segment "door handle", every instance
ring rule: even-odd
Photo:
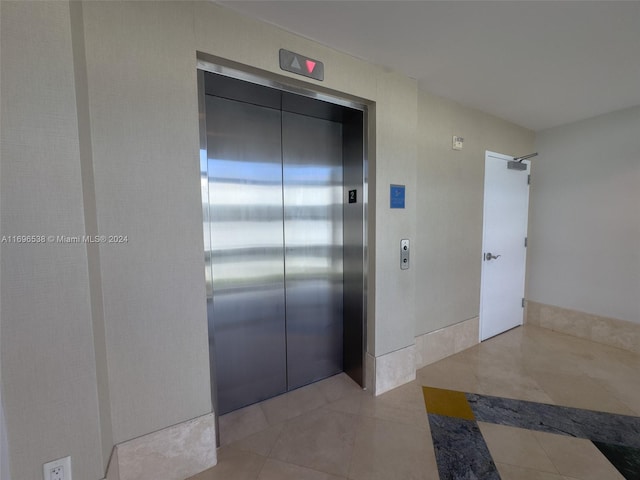
[[[485,254],[485,260],[488,261],[490,260],[499,258],[502,255],[493,255],[489,252]]]

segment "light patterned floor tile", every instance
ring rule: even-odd
[[[339,477],[329,474],[272,459],[268,459],[259,475],[257,480],[344,480],[346,477]]]
[[[506,464],[496,463],[498,470],[500,474],[501,480],[572,480],[558,474]]]
[[[417,380],[377,397],[363,390],[344,374],[339,375],[221,417],[221,438],[224,448],[218,450],[219,465],[188,480],[347,480],[384,480],[400,478],[408,480],[438,479],[429,423],[425,410],[422,386],[427,386],[508,398],[634,415],[640,415],[640,383],[636,380],[640,366],[640,355],[537,327],[527,326],[493,338],[462,352],[418,370]],[[590,441],[490,424],[479,424],[503,480],[618,480],[622,477]]]
[[[624,478],[617,470],[589,440],[570,437],[541,432],[535,432],[536,437],[560,474],[572,477],[581,480],[624,480]]]
[[[602,389],[598,383],[585,375],[580,376],[561,373],[546,372],[544,373],[535,372],[531,374],[537,381],[548,395],[553,399],[555,404],[577,408],[629,415],[634,415],[634,412],[624,404],[615,398],[607,391]]]
[[[266,461],[265,457],[251,453],[227,448],[222,448],[218,450],[218,465],[192,477],[187,480],[257,480],[260,473]]]
[[[533,432],[534,431],[512,427],[479,422],[479,426],[485,440],[493,458],[496,463],[508,464],[514,466],[557,474],[558,473],[551,461],[539,444]]]
[[[425,414],[424,399],[421,385],[418,382],[414,381],[376,397],[368,395],[363,398],[360,414],[364,416],[378,418],[421,428],[428,429],[428,420]]]
[[[310,412],[322,406],[326,405],[327,401],[316,384],[313,384],[297,389],[280,396],[259,403],[269,424],[272,425],[294,418],[304,413]]]
[[[346,373],[342,373],[320,381],[315,384],[322,394],[327,402],[331,403],[339,400],[349,395],[362,392],[362,388],[349,377]]]
[[[356,416],[329,410],[323,408],[291,420],[287,422],[271,454],[272,458],[306,467],[338,476],[346,476],[351,458],[358,421]]]
[[[266,457],[269,456],[284,427],[284,422],[270,427],[269,427],[248,437],[242,439],[229,445],[229,448],[255,453]]]
[[[415,480],[430,480],[438,478],[437,467],[429,433],[421,429],[381,419],[362,417],[358,428],[350,471],[349,478],[356,480],[387,480],[392,479]]]
[[[259,432],[268,427],[268,423],[260,405],[256,404],[241,409],[219,417],[220,441],[222,446],[230,444]]]

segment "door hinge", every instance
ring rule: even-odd
[[[525,237],[524,240],[524,247],[526,248],[528,245],[528,237]]]
[[[531,177],[530,173],[527,177],[527,184],[530,185],[531,183]]]
[[[525,299],[523,296],[522,301],[521,305],[523,309],[524,307],[525,309]]]

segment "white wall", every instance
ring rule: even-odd
[[[532,160],[527,298],[536,302],[608,317],[640,323],[640,106],[540,132],[535,140],[539,156]]]
[[[533,152],[533,132],[482,112],[461,106],[454,102],[420,91],[417,141],[418,145],[416,235],[412,260],[416,273],[416,313],[415,334],[420,335],[479,316],[483,215],[484,165],[486,150],[516,156]],[[462,136],[464,140],[463,151],[452,151],[452,135]]]

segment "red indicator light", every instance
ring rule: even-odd
[[[307,59],[306,62],[306,66],[309,73],[312,73],[316,65],[316,62]]]

